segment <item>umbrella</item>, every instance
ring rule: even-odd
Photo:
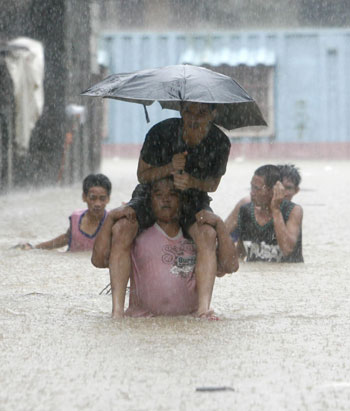
[[[154,101],[158,101],[162,108],[180,110],[182,102],[192,102],[216,104],[217,114],[214,122],[228,130],[242,127],[267,125],[257,104],[237,82],[230,77],[205,68],[191,65],[173,65],[160,68],[136,71],[131,73],[112,74],[102,81],[94,85],[82,93],[83,96],[90,96],[110,98],[130,102],[138,103],[144,106],[151,105]]]

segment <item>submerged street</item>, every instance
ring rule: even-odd
[[[0,408],[6,410],[60,410],[64,409],[127,410],[348,410],[350,398],[350,366],[348,355],[350,350],[349,247],[350,240],[348,207],[349,201],[350,166],[348,162],[316,161],[298,161],[302,176],[301,190],[294,200],[304,208],[303,233],[304,264],[241,263],[238,273],[216,280],[212,305],[221,320],[217,322],[198,320],[191,317],[126,318],[121,322],[110,320],[111,297],[98,294],[109,281],[108,269],[95,269],[91,264],[89,253],[69,253],[39,250],[23,251],[9,248],[21,242],[40,242],[66,231],[71,211],[83,206],[80,186],[50,188],[18,191],[1,197],[1,233],[7,233],[0,240],[0,282],[0,351],[1,375]],[[251,175],[264,161],[230,161],[217,192],[212,194],[214,211],[225,219],[237,201],[248,193]],[[107,175],[113,182],[110,209],[128,200],[136,183],[136,160],[114,159],[103,160],[101,172]],[[200,392],[196,388],[225,386],[235,390]]]

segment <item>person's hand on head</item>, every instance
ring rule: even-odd
[[[273,196],[271,202],[271,209],[280,209],[280,206],[285,197],[285,189],[283,185],[280,181],[277,181],[273,188]]]
[[[178,153],[173,156],[172,161],[172,166],[175,171],[182,170],[184,170],[186,162],[187,151],[182,153]]]

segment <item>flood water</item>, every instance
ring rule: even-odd
[[[349,210],[350,162],[314,161],[297,161],[303,176],[300,193],[294,198],[304,209],[303,236],[304,264],[242,263],[238,273],[216,280],[212,305],[221,318],[217,323],[188,317],[111,320],[111,297],[98,293],[109,281],[108,271],[91,266],[89,253],[69,253],[39,250],[25,251],[9,248],[20,242],[38,243],[65,232],[68,227],[68,216],[74,209],[83,207],[80,184],[65,188],[46,188],[38,191],[26,190],[0,197],[1,220],[0,255],[0,411],[58,410],[350,410],[350,219]],[[239,199],[247,194],[253,172],[262,162],[231,161],[219,188],[213,195],[212,207],[224,219]],[[109,159],[103,162],[102,172],[111,178],[113,185],[111,205],[116,206],[128,200],[136,181],[136,160]],[[200,392],[195,388],[231,386],[235,391]]]

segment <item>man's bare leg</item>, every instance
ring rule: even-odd
[[[129,206],[121,206],[121,207],[111,210],[108,214],[95,240],[91,260],[93,265],[99,268],[104,268],[109,267],[109,259],[111,251],[112,239],[112,230],[117,221],[121,219],[125,218],[131,222],[136,221],[136,214],[134,210]]]
[[[131,248],[133,241],[137,234],[138,228],[138,224],[136,220],[131,221],[125,218],[122,218],[115,223],[112,229],[112,233],[111,250],[109,258],[109,263],[112,297],[112,318],[122,318],[124,315],[124,309],[126,289],[131,270]]]
[[[204,317],[210,319],[218,319],[210,309],[210,304],[217,270],[216,247],[216,232],[214,228],[207,224],[200,225],[195,223],[190,227],[189,232],[196,245],[197,251],[196,266],[195,268],[196,282],[198,294],[198,308],[197,315],[202,318]]]

